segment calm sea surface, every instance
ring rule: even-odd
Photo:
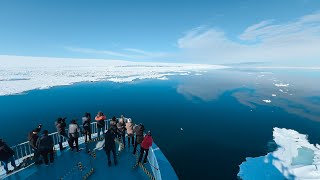
[[[120,84],[107,82],[79,83],[69,86],[56,87],[45,90],[34,90],[20,95],[4,96],[0,97],[0,136],[11,145],[27,140],[27,133],[40,123],[51,132],[55,131],[54,122],[58,116],[68,117],[68,122],[73,118],[80,119],[85,112],[91,112],[94,116],[99,109],[104,112],[109,118],[123,114],[127,117],[131,117],[136,123],[143,122],[146,128],[152,130],[155,141],[170,161],[177,173],[180,179],[236,179],[240,164],[248,157],[262,156],[271,150],[267,144],[272,141],[272,131],[274,127],[290,128],[307,135],[312,143],[320,143],[320,87],[316,83],[320,76],[320,71],[266,71],[241,70],[218,70],[197,75],[169,77],[169,81],[153,80],[146,80]],[[271,100],[271,103],[266,103],[261,100]],[[277,86],[280,82],[287,86]]]

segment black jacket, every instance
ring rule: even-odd
[[[37,147],[39,151],[49,151],[53,149],[54,142],[53,141],[52,137],[46,135],[42,135],[39,139],[38,137],[37,143]]]
[[[14,152],[6,143],[2,142],[0,144],[0,161],[6,161],[15,154],[14,153]]]
[[[142,143],[143,139],[143,134],[145,129],[143,125],[138,125],[134,130],[136,134],[136,139],[137,143]]]
[[[58,133],[63,134],[65,134],[66,124],[65,122],[60,122],[59,124],[56,120],[55,125]]]
[[[115,147],[115,142],[116,134],[114,130],[113,129],[109,129],[105,134],[105,150],[109,150]]]
[[[29,144],[33,149],[37,149],[37,145],[36,144],[39,137],[37,134],[33,134],[33,132],[30,132],[28,137],[29,143]]]

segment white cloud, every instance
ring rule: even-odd
[[[65,49],[73,52],[76,52],[88,54],[96,54],[105,55],[121,57],[128,58],[132,58],[133,56],[126,54],[113,51],[104,50],[100,50],[88,48],[69,47],[65,47]]]
[[[63,47],[67,50],[73,52],[77,52],[86,54],[99,55],[104,55],[108,56],[119,57],[124,58],[130,60],[149,59],[153,59],[157,58],[166,57],[170,55],[168,53],[156,52],[150,52],[138,49],[130,48],[126,48],[122,50],[125,52],[121,52],[106,50],[101,50],[89,48],[69,47]]]
[[[305,63],[309,62],[317,62],[316,60],[320,58],[320,13],[309,14],[294,21],[280,24],[275,24],[273,20],[266,20],[248,27],[235,39],[229,38],[224,31],[213,28],[207,28],[201,27],[193,29],[180,38],[177,43],[182,52],[181,57],[187,57],[191,61],[196,61],[215,63],[235,63],[252,61],[256,62],[259,61],[284,62],[297,63],[301,62]]]

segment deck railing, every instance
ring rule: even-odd
[[[24,159],[28,158],[33,156],[33,151],[30,145],[29,146],[29,141],[28,141],[15,145],[11,147],[15,152],[14,158],[16,163],[17,164],[18,164],[22,163]],[[152,148],[150,148],[148,158],[148,160],[152,169],[153,174],[156,179],[157,180],[162,180],[160,171],[157,159]],[[59,132],[55,132],[48,135],[53,138],[54,144],[54,148],[59,151],[59,141],[60,137],[58,133]],[[97,122],[92,122],[91,125],[91,134],[93,138],[97,136],[98,130],[97,126]],[[109,129],[111,119],[107,119],[109,120],[105,120],[105,130]],[[80,132],[79,133],[80,135],[79,140],[79,144],[84,141],[84,136],[85,135]],[[64,137],[63,141],[63,145],[64,147],[68,146],[67,138],[66,140]],[[0,173],[1,175],[4,170],[2,166],[0,162],[1,167],[0,169]],[[79,128],[83,128],[81,124]]]

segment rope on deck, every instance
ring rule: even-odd
[[[150,173],[142,163],[139,163],[139,166],[149,178],[151,180],[156,180],[152,173]]]
[[[78,170],[82,172],[83,166],[81,162],[78,163],[73,167],[64,175],[59,179],[62,180],[66,178],[67,176],[71,175],[71,173],[78,169]]]
[[[136,155],[136,162],[134,166],[131,168],[134,169],[139,166],[143,171],[149,178],[151,180],[156,180],[153,174],[148,171],[144,165],[140,162],[138,162],[139,158],[139,156],[137,152]]]
[[[88,154],[90,155],[95,159],[96,159],[96,155],[95,151],[93,151]]]
[[[94,170],[94,168],[91,168],[89,172],[83,176],[83,180],[87,180],[89,177],[90,176],[93,174]]]

